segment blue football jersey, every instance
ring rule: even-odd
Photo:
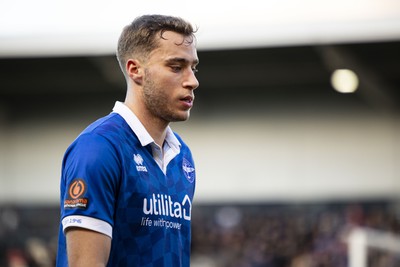
[[[68,266],[66,252],[66,241],[62,225],[83,227],[102,232],[112,237],[108,266],[169,266],[173,267],[190,265],[191,224],[191,213],[195,184],[195,171],[193,159],[189,149],[179,136],[175,134],[180,144],[180,152],[168,164],[164,173],[153,158],[150,145],[142,146],[137,136],[122,116],[116,113],[112,113],[100,119],[85,129],[66,151],[62,166],[61,189],[61,218],[63,222],[60,227],[57,266]]]

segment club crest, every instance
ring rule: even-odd
[[[190,183],[193,183],[195,179],[195,169],[189,161],[184,158],[182,164],[182,168],[185,176]]]

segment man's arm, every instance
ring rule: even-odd
[[[69,267],[105,267],[108,261],[111,245],[111,238],[108,236],[101,233],[86,229],[82,228],[75,227],[71,227],[66,230],[67,253],[68,257]]]

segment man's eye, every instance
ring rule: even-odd
[[[177,72],[181,71],[182,68],[179,66],[171,66],[172,71]]]
[[[192,68],[193,73],[196,73],[194,74],[198,73],[198,69],[196,68]]]

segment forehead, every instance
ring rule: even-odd
[[[190,36],[184,36],[178,33],[170,31],[165,31],[159,39],[159,46],[150,54],[150,58],[157,58],[161,60],[166,60],[172,57],[185,59],[191,62],[198,62],[197,53],[194,37]]]

